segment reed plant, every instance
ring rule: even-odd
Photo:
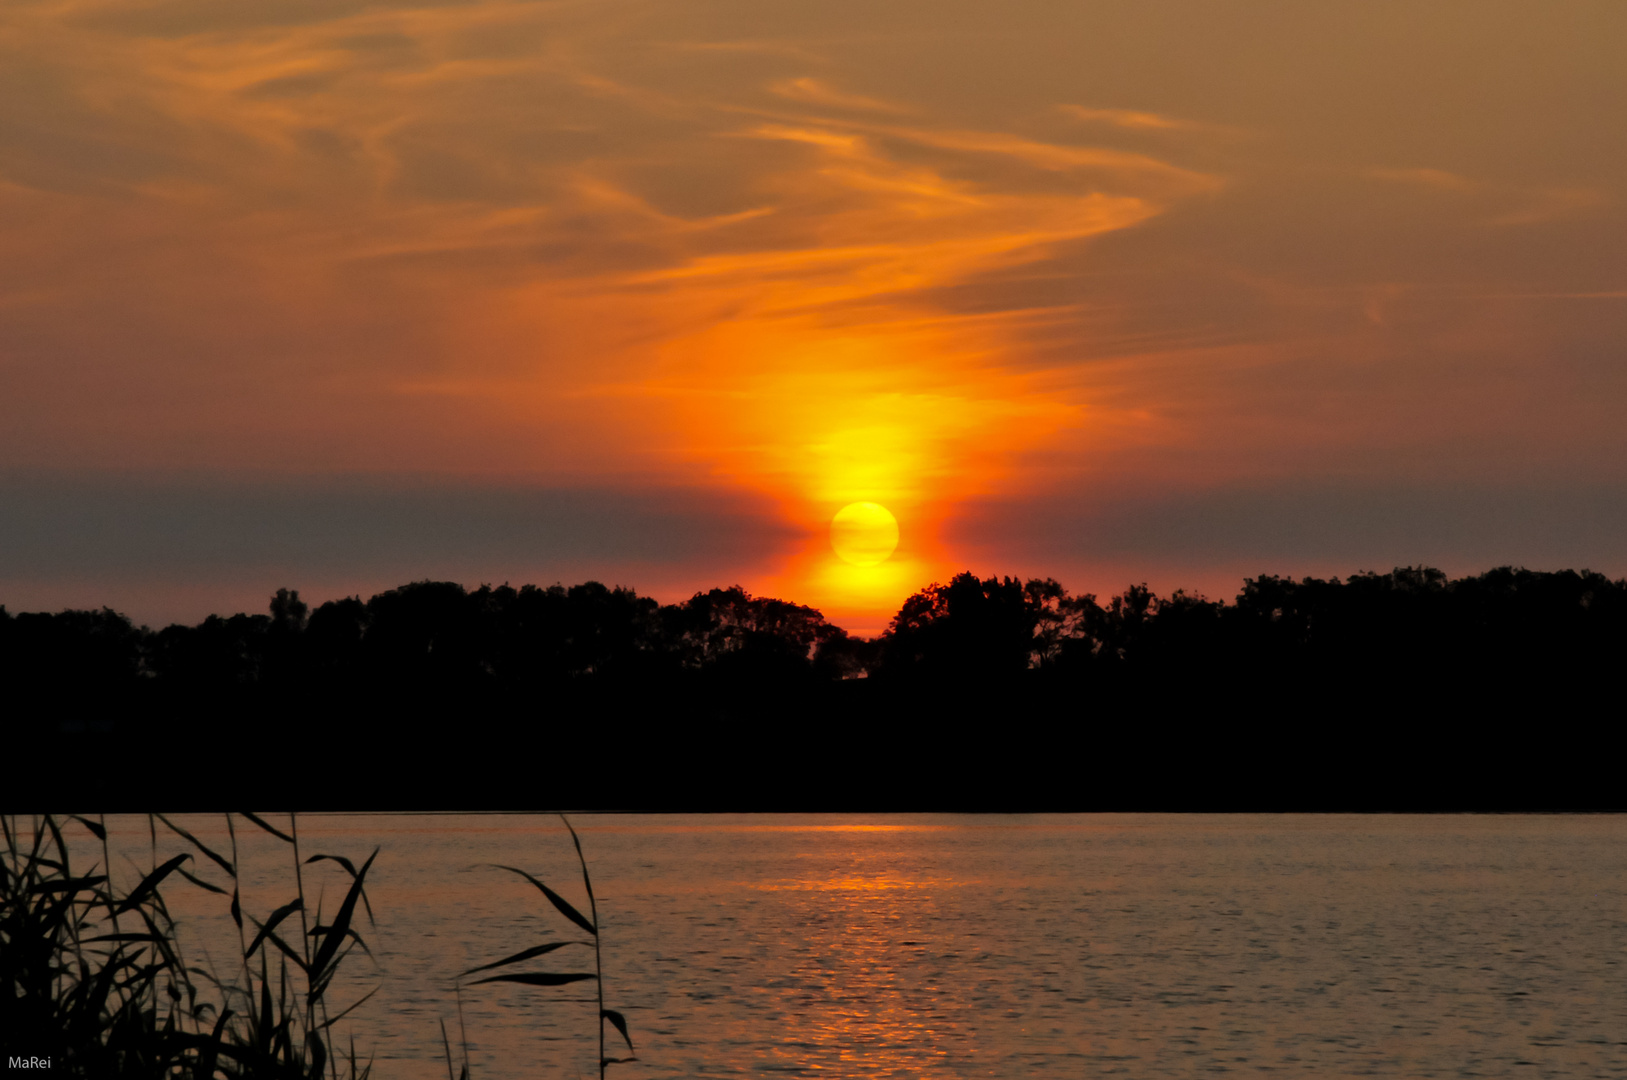
[[[345,856],[322,853],[302,857],[296,817],[290,813],[286,831],[254,813],[225,814],[229,848],[222,853],[161,813],[148,815],[151,860],[137,886],[120,895],[108,871],[113,855],[104,819],[0,816],[5,846],[0,858],[0,1054],[46,1060],[51,1071],[92,1080],[217,1080],[369,1080],[373,1061],[360,1061],[352,1043],[341,1052],[335,1045],[334,1026],[376,993],[378,987],[331,1015],[328,1002],[337,974],[356,949],[371,955],[358,929],[360,914],[374,920],[364,884],[379,849],[359,866]],[[544,942],[459,974],[454,984],[462,1029],[462,988],[497,982],[547,988],[594,982],[600,1080],[610,1065],[636,1061],[626,1016],[605,1006],[600,922],[591,878],[578,834],[561,814],[572,840],[588,902],[586,914],[534,875],[513,866],[494,867],[523,878],[588,939]],[[177,879],[225,899],[239,938],[234,970],[223,973],[187,963],[163,889]],[[243,908],[238,825],[260,829],[289,847],[294,896],[261,919]],[[307,903],[305,867],[330,860],[349,875],[349,887],[330,919]],[[593,948],[593,971],[504,971],[573,945]],[[101,858],[79,872],[63,827],[86,829],[98,842]],[[194,849],[158,862],[159,827]],[[451,1045],[441,1026],[450,1080],[470,1080],[468,1045],[463,1037],[461,1075],[454,1078]],[[607,1023],[623,1038],[630,1056],[611,1057],[606,1050]]]
[[[607,1055],[605,1024],[611,1024],[623,1039],[630,1054],[634,1049],[625,1015],[605,1006],[602,959],[602,937],[595,895],[579,836],[565,814],[559,814],[572,840],[581,871],[589,908],[586,915],[557,892],[529,872],[515,867],[499,865],[493,867],[519,876],[535,887],[560,914],[589,936],[590,940],[549,941],[531,946],[504,958],[472,968],[460,974],[455,985],[461,1007],[462,980],[473,975],[531,961],[571,945],[592,947],[594,956],[594,971],[549,971],[508,972],[486,976],[465,985],[474,986],[492,983],[512,983],[530,987],[551,988],[592,980],[595,986],[597,1011],[598,1059],[601,1080],[610,1065],[637,1061],[636,1057],[612,1057]],[[462,1080],[468,1079],[468,1053],[465,1039]],[[448,1072],[451,1079],[451,1058],[448,1046]]]
[[[328,997],[336,976],[355,949],[368,949],[357,929],[357,904],[372,918],[364,883],[378,849],[359,867],[343,855],[317,854],[301,859],[296,820],[291,814],[286,832],[253,813],[227,814],[230,858],[161,814],[148,815],[152,866],[134,888],[120,896],[108,873],[112,857],[105,821],[80,816],[32,818],[25,829],[16,816],[0,817],[5,843],[0,872],[0,1053],[49,1060],[51,1070],[96,1080],[130,1077],[247,1080],[366,1080],[372,1062],[360,1063],[352,1043],[343,1054],[335,1049],[334,1026],[374,992],[330,1016]],[[187,964],[161,887],[176,876],[210,893],[228,897],[240,952],[235,971],[225,976]],[[242,908],[236,819],[276,836],[291,849],[295,896],[260,920]],[[327,859],[348,871],[350,887],[329,921],[307,904],[303,867]],[[102,858],[83,872],[76,872],[62,825],[82,826],[99,841]],[[159,824],[195,849],[157,863]],[[199,854],[225,874],[225,885],[194,872]],[[287,939],[296,914],[300,933],[296,943]]]

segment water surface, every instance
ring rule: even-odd
[[[1536,1077],[1627,1076],[1627,819],[1610,816],[780,816],[584,816],[576,819],[600,902],[607,1003],[628,1015],[639,1063],[611,1068],[624,1079],[712,1076],[1156,1077],[1237,1074]],[[586,907],[576,856],[557,818],[513,815],[303,815],[299,820],[302,853],[379,854],[369,880],[377,926],[362,929],[378,963],[356,955],[333,1000],[342,1005],[377,985],[382,989],[339,1028],[377,1058],[377,1078],[444,1077],[440,1022],[460,1041],[456,973],[540,942],[584,938],[534,888],[491,864],[520,866]],[[553,990],[491,984],[462,991],[462,1017],[476,1078],[595,1075],[596,1034],[583,983]],[[262,916],[294,895],[286,845],[239,827],[246,907]],[[229,971],[235,937],[218,896],[168,889],[186,932],[190,959]],[[111,819],[120,882],[150,862],[146,819]],[[343,871],[321,862],[305,871],[330,912],[347,884]],[[569,946],[523,969],[591,970],[591,948]],[[209,844],[228,841],[220,818],[181,818]],[[158,858],[184,845],[159,835]]]

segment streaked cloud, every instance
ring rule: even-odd
[[[1612,200],[1606,192],[1597,189],[1581,188],[1552,188],[1529,193],[1526,197],[1526,205],[1500,214],[1490,219],[1490,224],[1505,226],[1526,226],[1590,216],[1609,206]]]
[[[1366,170],[1365,175],[1374,179],[1402,184],[1433,192],[1479,196],[1479,205],[1490,208],[1484,223],[1495,226],[1533,225],[1591,214],[1607,207],[1612,200],[1606,192],[1597,188],[1575,187],[1533,187],[1503,183],[1479,182],[1444,170],[1429,168],[1392,169],[1374,168]]]
[[[1468,192],[1477,190],[1480,186],[1471,180],[1444,170],[1429,168],[1394,169],[1390,168],[1374,168],[1366,170],[1366,175],[1376,179],[1412,185],[1432,190],[1452,192]]]
[[[913,111],[904,106],[857,94],[845,93],[833,88],[820,79],[805,76],[772,83],[770,89],[776,94],[799,102],[857,112],[906,113]]]
[[[1128,129],[1176,130],[1189,130],[1203,126],[1157,113],[1124,109],[1094,108],[1077,105],[1061,105],[1060,109],[1076,119],[1090,123],[1100,123]]]

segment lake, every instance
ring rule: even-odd
[[[607,1005],[626,1013],[639,1062],[610,1068],[624,1080],[710,1076],[1162,1077],[1239,1074],[1532,1077],[1627,1077],[1627,819],[1615,816],[762,815],[574,816],[599,900]],[[457,973],[543,942],[584,938],[532,885],[492,864],[522,867],[585,909],[581,872],[563,825],[546,815],[301,815],[301,854],[379,855],[368,878],[376,925],[360,925],[376,962],[356,953],[331,998],[340,1005],[380,989],[337,1028],[374,1058],[378,1080],[445,1077],[440,1022],[460,1051]],[[589,982],[554,988],[491,984],[461,990],[462,1018],[475,1078],[592,1077],[597,1047]],[[164,892],[182,924],[188,961],[229,973],[236,938],[220,898],[175,881]],[[261,918],[295,895],[289,847],[237,818],[245,907]],[[151,864],[146,818],[109,818],[120,887]],[[332,912],[349,880],[332,862],[306,867],[306,888]],[[592,970],[592,948],[569,946],[511,970]],[[177,817],[209,845],[230,843],[221,817]],[[158,858],[186,848],[159,826]],[[224,876],[204,860],[201,876]]]

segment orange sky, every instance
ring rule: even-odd
[[[854,629],[875,631],[908,592],[960,569],[1055,576],[1103,592],[1137,579],[1227,594],[1245,572],[1334,573],[1427,560],[1463,572],[1506,561],[1627,571],[1624,179],[1627,12],[1618,2],[901,4],[660,2],[393,4],[13,0],[0,9],[0,557],[0,601],[13,608],[118,602],[154,618],[195,617],[289,583],[319,598],[425,576],[543,582],[595,576],[664,596],[728,581],[819,606]],[[825,524],[854,500],[883,502],[901,521],[900,550],[876,569],[848,568],[829,552]]]

